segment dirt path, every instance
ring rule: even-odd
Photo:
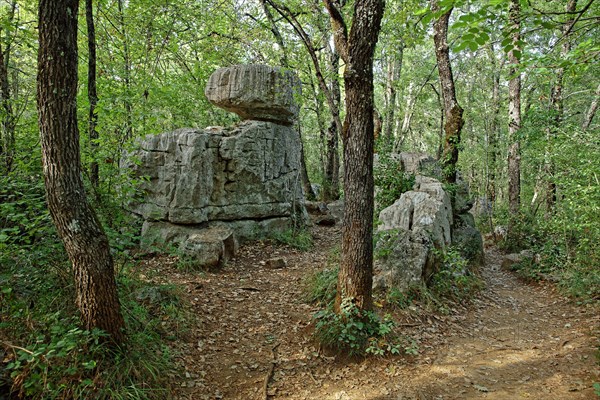
[[[176,345],[183,356],[178,361],[185,370],[185,376],[175,378],[181,382],[177,395],[181,399],[267,399],[300,399],[375,400],[440,399],[595,399],[592,383],[600,381],[600,373],[595,354],[599,334],[600,320],[597,307],[575,306],[550,287],[526,285],[507,272],[499,270],[500,256],[494,252],[488,253],[486,267],[482,271],[487,287],[469,308],[459,306],[449,315],[397,315],[405,333],[417,341],[420,354],[415,357],[375,358],[358,361],[344,361],[320,354],[311,338],[311,315],[316,309],[302,302],[303,279],[311,271],[323,268],[339,237],[339,229],[318,227],[314,230],[316,249],[303,254],[287,247],[264,243],[242,248],[237,258],[221,272],[204,274],[181,272],[166,264],[148,263],[151,275],[185,287],[185,297],[198,317],[198,324]],[[264,260],[276,256],[286,256],[287,268],[269,270]]]

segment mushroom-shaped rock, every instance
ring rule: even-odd
[[[211,103],[228,111],[236,113],[243,119],[266,121],[287,125],[291,125],[298,118],[299,106],[296,100],[301,91],[301,84],[297,76],[290,71],[277,67],[262,65],[237,65],[218,69],[210,76],[205,90],[205,94]]]

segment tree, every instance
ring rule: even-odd
[[[592,122],[598,108],[598,106],[600,95],[600,84],[599,84],[595,92],[594,98],[593,99],[588,110],[585,115],[585,118],[582,124],[582,130],[585,131],[589,128]]]
[[[550,95],[550,103],[553,114],[552,126],[548,128],[548,146],[550,146],[552,139],[559,127],[563,119],[564,108],[563,93],[563,86],[564,82],[565,68],[562,66],[556,69],[556,79]],[[565,9],[566,14],[569,15],[568,19],[562,27],[562,34],[561,58],[566,59],[571,49],[570,34],[576,21],[574,14],[576,10],[577,0],[568,0]],[[546,197],[546,205],[548,213],[553,209],[556,201],[556,184],[553,177],[553,166],[548,157],[545,167],[548,179]]]
[[[37,105],[42,149],[42,158],[48,206],[53,221],[71,262],[75,285],[76,302],[86,329],[99,328],[107,332],[114,343],[119,344],[124,340],[124,323],[117,294],[113,263],[108,241],[96,215],[88,203],[82,179],[76,104],[78,55],[77,48],[77,34],[78,0],[41,0],[39,4],[39,35]]]
[[[269,22],[271,27],[270,29],[281,51],[281,58],[280,63],[284,68],[289,69],[290,65],[288,59],[286,45],[274,19],[273,15],[267,5],[266,0],[260,0],[261,4],[266,17]],[[316,195],[312,187],[308,174],[306,166],[306,160],[303,140],[302,142],[301,128],[299,124],[296,124],[296,130],[298,134],[300,143],[301,176],[304,194],[308,200],[316,200]]]
[[[520,23],[521,13],[519,0],[511,0],[509,7],[509,25],[512,47],[508,54],[510,79],[509,84],[508,127],[509,144],[508,155],[508,199],[510,215],[508,234],[511,235],[513,230],[514,221],[520,209],[520,192],[521,188],[520,177],[520,142],[516,135],[521,126],[521,75],[519,71],[519,67],[521,52],[520,41],[521,43],[521,27]]]
[[[15,148],[15,139],[16,117],[12,103],[12,98],[8,70],[11,51],[11,45],[10,40],[6,40],[6,45],[3,50],[2,27],[0,24],[0,120],[0,158],[3,158],[3,168],[6,173],[10,173],[13,167]],[[16,0],[10,2],[8,9],[8,24],[12,23],[14,18],[16,6]]]
[[[96,82],[96,48],[95,29],[93,13],[93,4],[92,0],[85,0],[85,6],[88,42],[88,96],[89,104],[88,127],[88,135],[91,143],[92,153],[98,146],[95,141],[99,138],[96,128],[98,118],[96,108],[98,100]],[[90,180],[93,186],[97,187],[99,183],[99,169],[98,162],[95,160],[90,163]]]
[[[330,15],[337,50],[346,65],[344,75],[346,114],[342,134],[344,149],[344,177],[345,209],[343,221],[341,262],[338,278],[338,287],[335,305],[338,312],[343,299],[351,299],[354,304],[361,309],[368,310],[372,308],[373,228],[374,194],[373,171],[374,128],[373,119],[374,102],[373,71],[373,59],[385,3],[381,0],[359,0],[354,3],[353,21],[349,33],[338,3],[333,0],[323,0]]]
[[[331,122],[327,130],[326,141],[326,155],[323,181],[324,185],[323,196],[324,200],[335,200],[339,198],[339,166],[338,143],[338,133],[342,131],[339,106],[340,98],[340,92],[338,78],[339,56],[327,42],[324,46],[328,57],[326,70],[331,78],[328,84],[320,64],[317,49],[310,35],[297,18],[298,13],[294,12],[287,7],[273,0],[264,0],[270,5],[284,18],[294,30],[308,52],[312,62],[319,87],[324,95],[331,114]],[[317,22],[318,27],[324,37],[326,33],[324,27]]]
[[[458,161],[460,138],[461,131],[464,124],[463,111],[457,100],[449,53],[449,47],[447,41],[449,19],[453,8],[451,7],[444,11],[442,15],[434,21],[433,27],[434,31],[434,37],[435,51],[437,62],[442,96],[444,105],[445,122],[444,129],[445,133],[444,144],[441,162],[446,183],[456,183],[456,165]],[[440,10],[437,0],[432,0],[431,4],[431,8],[434,13]]]

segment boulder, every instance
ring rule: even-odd
[[[343,223],[344,211],[345,207],[344,200],[340,199],[327,204],[327,208],[330,215],[335,219],[336,223],[341,225]]]
[[[410,191],[405,193],[393,204],[380,212],[379,218],[380,224],[377,231],[399,229],[403,229],[407,231],[421,231],[426,233],[431,237],[432,241],[438,248],[443,249],[451,242],[451,233],[452,215],[451,210],[445,202],[438,200],[428,192]]]
[[[298,133],[291,126],[296,120],[299,108],[296,100],[300,90],[300,83],[297,77],[289,71],[262,65],[247,65],[219,69],[211,76],[205,93],[212,103],[238,114],[247,120],[229,128],[183,129],[147,137],[139,141],[138,149],[124,157],[121,165],[122,169],[129,169],[134,177],[140,178],[141,195],[129,204],[129,209],[145,221],[142,230],[142,242],[145,247],[166,247],[195,258],[200,267],[219,267],[234,255],[238,243],[303,224],[308,221],[300,178],[301,144]]]
[[[139,149],[131,154],[125,164],[137,176],[147,178],[139,184],[144,194],[141,199],[130,204],[130,210],[149,221],[167,221],[174,224],[191,225],[214,221],[260,220],[269,218],[292,217],[299,213],[299,218],[306,220],[301,183],[298,177],[300,166],[300,144],[298,136],[291,128],[270,122],[246,121],[233,128],[213,128],[205,130],[183,129],[154,136],[149,136],[141,141]]]
[[[232,230],[220,227],[212,227],[214,228],[203,229],[190,235],[181,242],[179,249],[181,254],[193,257],[198,266],[204,268],[219,268],[225,265],[234,256],[237,249],[237,244]]]
[[[376,290],[394,288],[404,291],[411,287],[426,282],[434,271],[435,260],[432,251],[434,245],[429,235],[422,231],[413,231],[400,228],[379,232],[375,251],[376,255],[376,260],[374,268],[375,272],[373,288]]]
[[[511,267],[522,262],[524,258],[521,254],[515,253],[511,253],[513,254],[508,254],[504,255],[504,256],[501,263],[501,268],[506,269],[511,269]]]
[[[205,89],[205,94],[210,102],[224,109],[237,114],[243,119],[277,122],[278,124],[291,125],[297,119],[299,108],[297,101],[301,91],[301,84],[297,76],[290,71],[277,67],[272,67],[264,65],[237,65],[229,67],[220,68],[211,75]]]
[[[463,257],[470,261],[472,265],[480,265],[484,262],[483,251],[483,240],[475,225],[474,217],[467,211],[470,207],[467,183],[460,183],[458,192],[460,196],[458,207],[453,209],[451,198],[441,182],[433,177],[420,174],[424,170],[438,171],[435,161],[426,155],[409,153],[401,153],[395,156],[401,161],[403,170],[416,174],[413,190],[403,193],[395,203],[381,211],[379,215],[378,240],[376,247],[376,275],[374,279],[374,287],[395,287],[403,291],[413,285],[426,283],[433,274],[440,268],[442,260],[439,254],[449,246],[456,246]]]
[[[441,175],[441,170],[436,160],[428,154],[421,153],[400,152],[402,153],[393,154],[392,157],[400,161],[401,165],[403,171],[414,175],[421,174],[436,177]]]
[[[287,261],[285,258],[281,257],[274,257],[276,258],[271,258],[267,260],[266,259],[265,266],[266,268],[271,269],[282,269],[286,267],[287,267]]]

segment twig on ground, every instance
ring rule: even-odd
[[[268,388],[269,382],[274,373],[275,366],[277,362],[277,359],[275,351],[279,345],[279,343],[277,343],[271,348],[272,356],[273,358],[270,366],[266,376],[265,377],[263,385],[263,397],[261,397],[265,400],[268,400]]]

